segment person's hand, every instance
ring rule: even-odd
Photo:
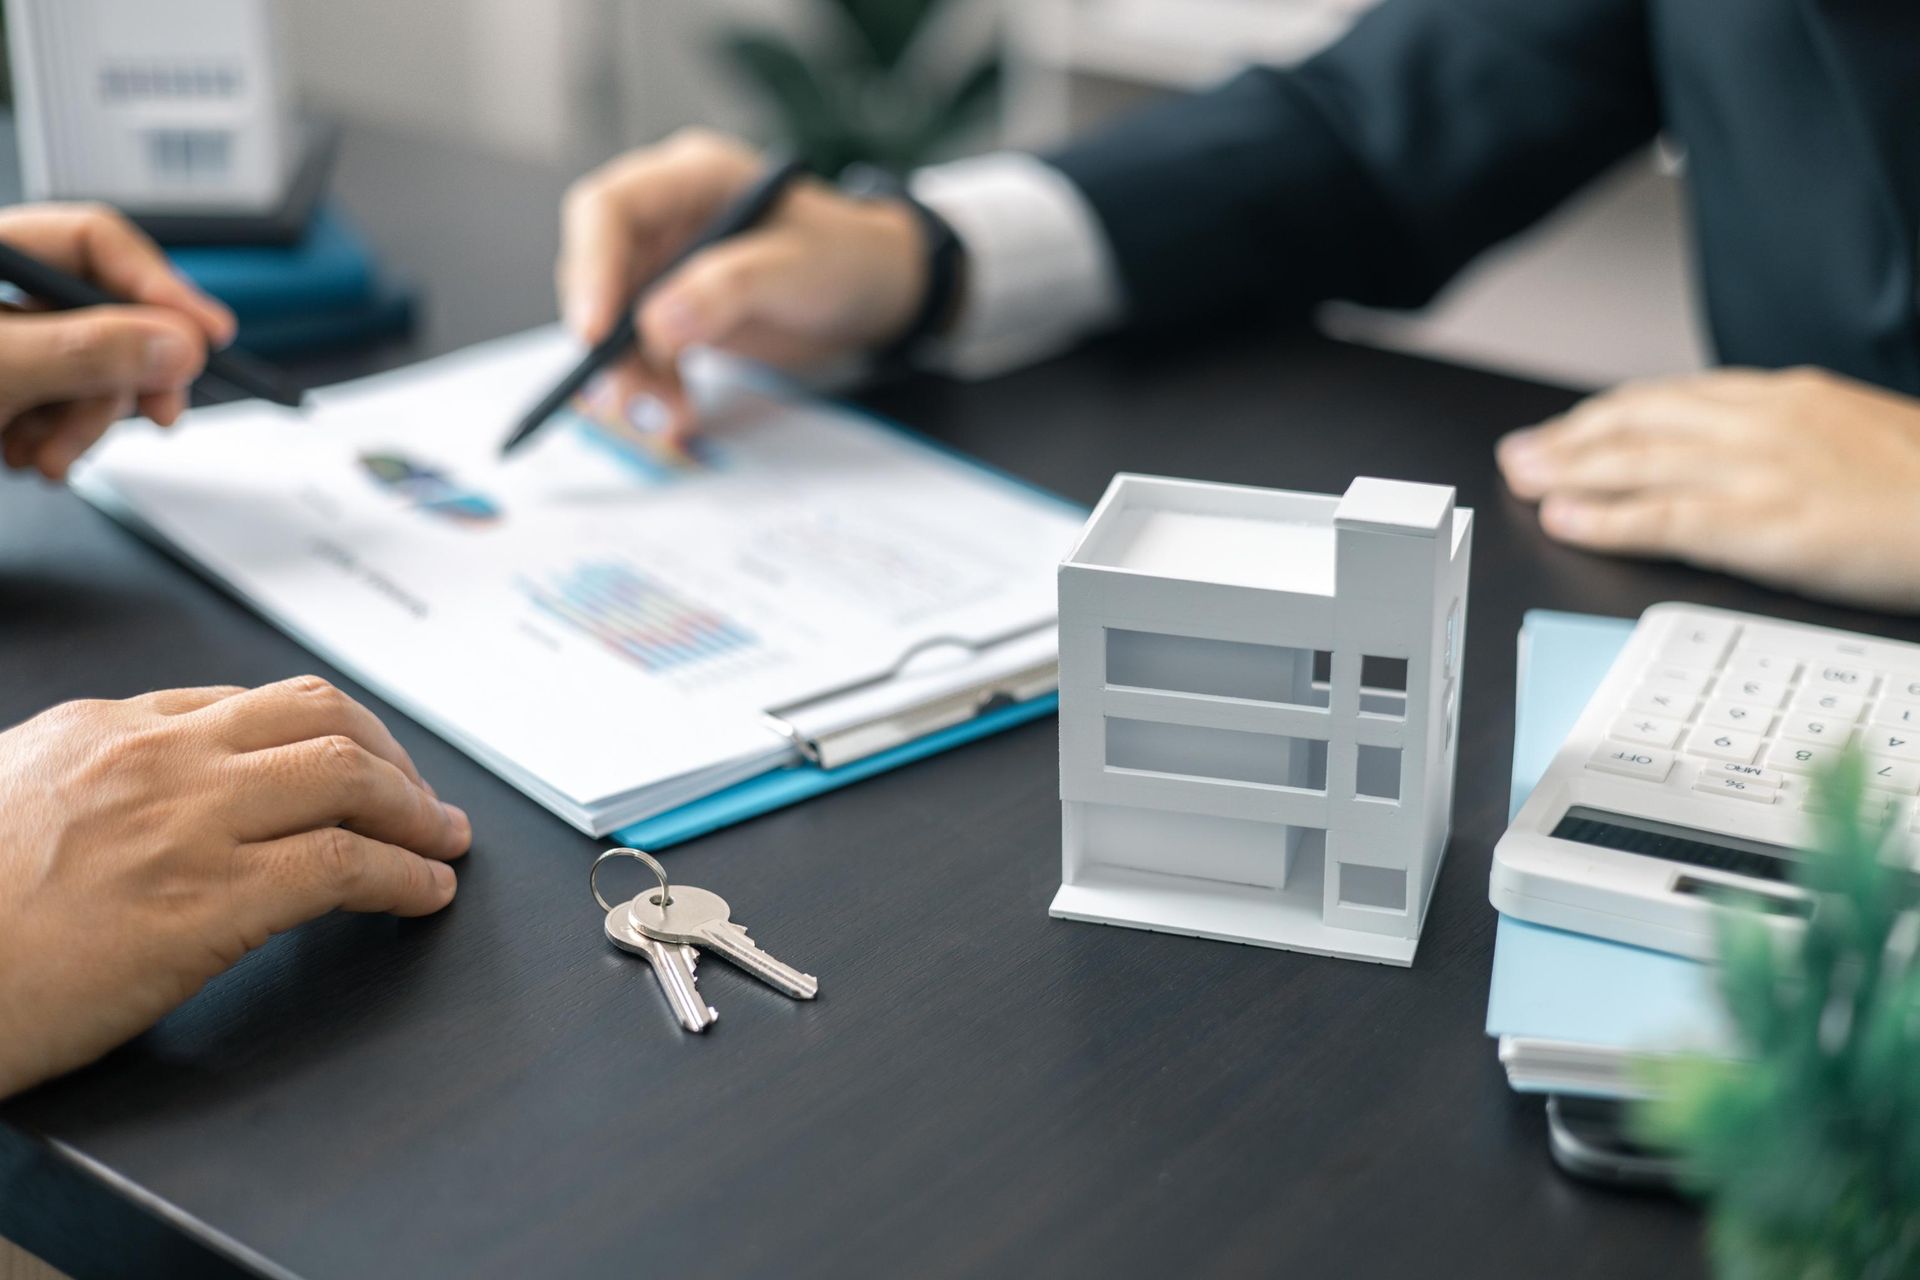
[[[665,409],[663,428],[677,441],[695,425],[677,373],[677,357],[690,346],[714,346],[791,370],[817,366],[885,343],[909,325],[927,289],[921,227],[901,201],[850,199],[817,180],[797,182],[759,228],[700,252],[651,290],[638,308],[640,351],[606,381],[601,394],[629,419],[642,415],[651,400]],[[630,292],[659,269],[762,172],[763,159],[743,143],[712,133],[689,131],[611,162],[576,183],[566,197],[556,282],[563,320],[581,340],[594,343],[611,331]]]
[[[122,701],[84,701],[61,705],[0,735],[0,1096],[83,1064],[149,1026],[270,936],[334,909],[416,916],[437,912],[455,896],[455,875],[446,862],[467,850],[471,833],[466,814],[437,800],[402,748],[371,712],[317,677],[303,677],[249,691],[221,688],[171,690]]]
[[[1559,541],[1603,552],[1679,559],[1805,594],[1865,606],[1920,612],[1920,401],[1815,369],[1780,371],[1729,370],[1628,386],[1587,399],[1561,418],[1505,436],[1498,448],[1498,463],[1516,496],[1539,501],[1541,528]]]
[[[0,211],[0,240],[68,273],[87,279],[132,303],[64,311],[0,309],[0,457],[10,469],[35,468],[52,480],[63,479],[74,461],[117,420],[137,411],[163,426],[170,425],[187,406],[187,388],[203,367],[209,350],[229,344],[236,330],[232,313],[177,275],[155,245],[117,212],[95,205],[28,205]]]

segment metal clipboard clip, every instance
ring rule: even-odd
[[[805,760],[826,769],[837,768],[965,722],[993,708],[1038,697],[1058,688],[1057,624],[1051,621],[974,642],[946,635],[916,642],[887,670],[768,710],[762,714],[769,727],[793,744]],[[910,672],[916,658],[941,649],[959,649],[972,658],[927,672]],[[903,700],[891,687],[904,682],[924,686]]]

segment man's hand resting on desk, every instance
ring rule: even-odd
[[[464,813],[437,800],[403,749],[370,712],[317,677],[304,677],[249,691],[232,688],[170,690],[128,700],[66,703],[0,735],[0,1097],[85,1063],[149,1026],[273,934],[335,909],[414,916],[436,912],[454,897],[456,876],[446,862],[467,851],[471,832]]]
[[[56,312],[0,308],[0,457],[10,469],[36,468],[50,479],[63,479],[74,461],[115,421],[137,411],[163,426],[171,424],[187,406],[187,388],[203,368],[209,349],[225,346],[235,335],[232,313],[177,275],[155,244],[113,210],[91,205],[28,205],[0,211],[0,240],[136,303]]]
[[[921,226],[900,201],[854,199],[810,179],[795,186],[761,227],[694,256],[650,291],[639,307],[640,352],[610,377],[602,391],[626,417],[644,413],[648,398],[665,408],[665,428],[677,439],[693,430],[692,416],[677,373],[677,358],[690,346],[713,346],[792,370],[814,366],[885,344],[909,325],[927,288]],[[561,313],[566,325],[585,342],[597,342],[617,323],[624,300],[760,174],[764,160],[748,146],[716,134],[688,130],[659,145],[620,157],[575,184],[564,203],[562,249],[556,271]]]
[[[1574,545],[1612,553],[1677,558],[1805,594],[1870,607],[1920,612],[1920,401],[1819,370],[1727,370],[1624,387],[1586,400],[1559,419],[1509,435],[1499,444],[1499,465],[1516,495],[1540,502],[1540,524],[1549,535]]]

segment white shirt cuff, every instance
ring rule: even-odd
[[[963,293],[951,332],[933,350],[931,363],[965,377],[984,377],[1041,359],[1118,320],[1123,310],[1120,281],[1104,231],[1085,196],[1059,171],[1030,155],[1004,151],[921,170],[911,178],[912,194],[951,225],[966,253]]]

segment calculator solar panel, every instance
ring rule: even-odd
[[[1851,746],[1865,755],[1868,774],[1862,817],[1894,827],[1889,856],[1906,859],[1909,835],[1920,827],[1920,646],[1696,606],[1666,604],[1649,608],[1551,765],[1496,848],[1490,895],[1500,910],[1538,922],[1702,958],[1714,951],[1713,910],[1746,905],[1783,922],[1806,916],[1812,905],[1792,881],[1792,861],[1815,838],[1825,799],[1814,780]]]

